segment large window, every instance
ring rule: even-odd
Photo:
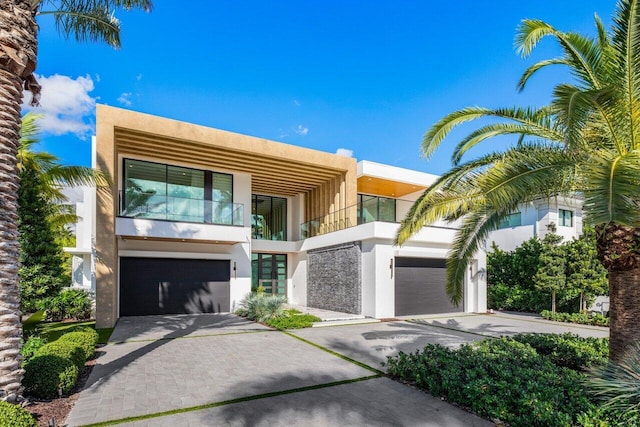
[[[124,186],[121,198],[121,215],[129,217],[137,217],[189,222],[201,222],[219,224],[242,225],[242,206],[233,203],[233,175],[137,160],[124,159]]]
[[[278,240],[283,241],[287,239],[287,198],[258,195],[253,194],[252,197],[252,238],[266,240]]]
[[[521,219],[521,214],[520,212],[516,212],[508,215],[500,220],[499,227],[500,229],[505,228],[510,228],[514,227],[519,226],[522,224]]]
[[[374,221],[396,222],[396,199],[358,194],[358,207],[357,212],[358,220],[358,224],[362,224]]]
[[[559,209],[559,226],[572,227],[573,225],[573,212],[569,210]]]

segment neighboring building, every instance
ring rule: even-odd
[[[490,250],[492,242],[504,251],[512,251],[523,242],[537,236],[542,239],[549,231],[549,225],[554,224],[556,228],[555,234],[561,235],[566,242],[578,237],[582,234],[582,199],[578,197],[563,197],[559,196],[548,199],[543,199],[520,206],[519,210],[513,213],[502,221],[499,229],[491,232],[487,240],[487,250]]]
[[[415,199],[438,177],[419,172],[368,162],[266,140],[129,111],[97,105],[96,165],[114,179],[113,190],[97,192],[95,233],[98,327],[113,326],[119,316],[171,313],[226,312],[235,310],[244,296],[260,285],[269,293],[286,295],[290,303],[381,318],[456,311],[485,312],[486,308],[485,255],[481,250],[469,269],[465,284],[463,305],[453,307],[445,294],[445,258],[457,229],[444,223],[425,228],[401,248],[392,245],[399,223]]]
[[[76,243],[75,247],[65,247],[64,251],[72,255],[72,280],[71,287],[80,288],[95,293],[96,289],[95,272],[95,247],[94,243],[95,233],[95,196],[96,190],[92,187],[84,186],[76,188],[82,193],[82,201],[75,202],[75,212],[78,219],[74,226],[75,229]]]

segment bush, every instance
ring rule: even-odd
[[[36,397],[47,399],[57,397],[59,388],[65,394],[71,390],[77,381],[78,373],[78,367],[68,358],[58,356],[51,354],[36,355],[24,365],[25,373],[23,380],[26,392]]]
[[[597,313],[596,314],[582,313],[565,313],[559,312],[553,313],[548,310],[542,310],[541,315],[544,319],[556,321],[589,325],[602,326],[609,326],[609,318],[605,317],[601,314]]]
[[[12,404],[5,401],[0,401],[0,426],[23,427],[38,427],[38,422],[30,413],[18,405]]]
[[[20,351],[23,357],[23,364],[32,358],[37,351],[47,343],[46,339],[37,335],[32,335],[24,342]]]
[[[452,350],[440,345],[429,344],[423,350],[410,354],[401,353],[397,356],[388,358],[386,365],[391,376],[411,382],[430,393],[469,408],[474,412],[489,419],[497,418],[514,426],[566,426],[576,423],[578,415],[593,410],[594,406],[587,396],[583,384],[584,374],[567,368],[554,365],[549,359],[539,355],[532,346],[509,339],[503,338],[483,341],[472,345],[463,345],[459,350]]]
[[[283,306],[287,301],[286,297],[277,295],[267,295],[260,293],[249,293],[240,303],[240,308],[235,312],[237,314],[255,321],[263,322],[284,316],[284,308]]]
[[[28,266],[24,265],[20,267],[19,276],[19,285],[22,311],[27,312],[34,312],[38,310],[38,304],[47,299],[59,293],[63,286],[64,279],[61,275],[53,274],[48,270],[46,265],[38,265]]]
[[[318,322],[322,320],[316,316],[308,314],[304,314],[297,310],[291,309],[284,312],[284,316],[268,320],[266,323],[271,327],[283,330],[292,329],[298,329],[310,327],[312,326],[314,322]]]
[[[547,357],[557,366],[566,367],[575,370],[585,370],[590,367],[606,363],[608,356],[608,339],[604,338],[585,338],[569,333],[559,335],[557,334],[519,334],[512,337],[513,340],[531,345],[540,355]]]
[[[55,297],[44,300],[41,308],[45,310],[45,320],[50,321],[61,321],[67,319],[88,320],[91,316],[92,303],[90,294],[84,290],[67,288],[63,290],[60,294]]]
[[[98,334],[93,328],[82,328],[85,330],[66,333],[59,338],[57,342],[70,342],[78,346],[83,350],[85,361],[93,356],[95,352],[95,348],[98,340]]]
[[[47,344],[41,348],[34,354],[34,358],[43,355],[53,355],[68,359],[78,368],[78,372],[82,370],[86,361],[84,349],[74,342],[67,342],[59,340]]]

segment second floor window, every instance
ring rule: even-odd
[[[252,239],[287,241],[287,198],[258,195],[254,194],[252,197]]]
[[[559,226],[572,227],[573,225],[573,211],[561,209],[559,209]]]
[[[520,212],[516,212],[509,215],[501,219],[499,225],[499,229],[508,228],[510,228],[522,225],[521,217],[521,213]]]
[[[190,222],[241,225],[241,214],[238,222],[238,213],[233,201],[233,175],[131,159],[124,159],[124,180],[120,214],[124,216]]]

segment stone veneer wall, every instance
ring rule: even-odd
[[[354,314],[361,314],[361,247],[360,242],[351,242],[349,243],[308,251],[307,305],[311,307]]]

